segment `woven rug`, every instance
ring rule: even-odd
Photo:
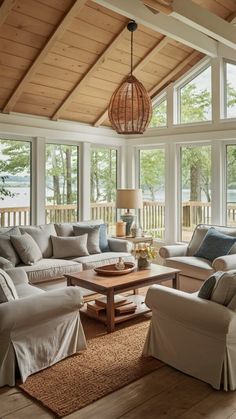
[[[88,340],[88,347],[86,351],[68,358],[51,367],[29,377],[25,383],[18,386],[29,395],[36,399],[60,417],[71,413],[82,408],[98,399],[159,368],[164,365],[159,361],[150,357],[142,357],[142,351],[149,324],[149,320],[141,323],[126,327],[111,334],[107,334],[103,336]]]

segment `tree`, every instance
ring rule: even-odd
[[[14,197],[15,195],[8,190],[5,186],[5,181],[6,183],[7,176],[0,176],[0,200],[4,200],[4,197]]]
[[[150,122],[149,127],[155,127],[166,126],[167,122],[167,100],[165,99],[158,104],[159,105],[154,106],[153,110],[153,114]]]
[[[140,184],[145,196],[145,191],[148,191],[152,200],[154,201],[157,193],[164,189],[165,179],[165,154],[163,149],[156,149],[154,150],[142,150],[140,153]]]
[[[117,185],[117,178],[116,180],[117,172],[117,161],[116,150],[113,149],[97,148],[91,151],[91,169],[90,167],[91,175],[91,202],[111,202],[115,200],[116,191]]]

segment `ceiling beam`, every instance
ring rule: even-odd
[[[207,35],[229,47],[236,50],[236,29],[228,22],[216,15],[193,2],[188,0],[173,0],[171,17],[173,17],[183,23],[188,25],[192,28],[198,30],[206,35]]]
[[[96,61],[84,75],[82,78],[73,89],[59,107],[54,114],[51,119],[55,120],[59,119],[61,114],[68,106],[74,99],[87,82],[88,79],[94,75],[94,74],[99,68],[107,59],[108,58],[111,51],[117,47],[120,41],[124,36],[127,32],[127,23],[124,28],[121,31],[111,42],[106,48],[104,52],[100,55]]]
[[[135,75],[139,72],[138,71],[142,70],[147,63],[151,61],[160,50],[170,41],[168,37],[165,37],[155,45],[138,64],[134,67],[133,72],[134,76]],[[108,115],[108,108],[106,108],[106,109],[95,122],[94,125],[95,126],[99,126],[107,119]]]
[[[166,1],[158,0],[142,0],[143,4],[155,12],[160,12],[164,13],[168,15],[168,14],[172,13],[173,10],[172,9],[171,4],[173,0]]]
[[[147,7],[138,0],[126,1],[128,0],[93,0],[94,2],[129,18],[136,20],[136,22],[173,39],[199,51],[211,57],[217,57],[217,42],[206,35],[193,28],[188,25],[181,22],[171,16],[166,16],[165,14],[159,13],[156,15],[151,12]]]
[[[13,8],[17,2],[17,0],[4,0],[0,8],[0,26],[2,26],[5,21]]]
[[[4,107],[2,112],[7,113],[11,112],[14,108],[15,104],[16,104],[26,85],[32,78],[37,70],[38,66],[42,63],[45,57],[56,42],[68,28],[73,18],[77,16],[79,12],[86,2],[86,0],[75,0],[72,6],[57,27],[46,43],[46,44],[38,55],[33,62],[8,100]]]

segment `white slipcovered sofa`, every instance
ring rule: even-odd
[[[98,253],[87,254],[82,256],[75,252],[71,253],[70,248],[73,244],[68,243],[75,235],[74,228],[80,227],[85,228],[91,226],[106,226],[101,219],[94,221],[85,221],[74,223],[53,223],[37,226],[24,226],[9,228],[0,228],[0,268],[5,270],[12,266],[22,267],[25,271],[31,284],[36,285],[46,290],[66,285],[66,281],[63,275],[68,273],[77,272],[107,264],[117,263],[120,256],[126,261],[132,261],[133,257],[130,253],[132,246],[128,241],[107,237],[105,230],[103,236],[107,244],[106,248],[102,248]],[[26,264],[22,261],[21,252],[17,255],[15,249],[12,250],[12,236],[26,235],[30,235],[38,246],[41,253],[37,260]],[[57,243],[57,238],[62,238],[61,243]]]
[[[200,224],[196,226],[189,244],[177,244],[164,246],[160,248],[159,253],[163,260],[164,265],[173,268],[179,269],[181,272],[179,278],[182,283],[187,284],[189,279],[194,282],[192,291],[198,289],[201,285],[201,283],[216,271],[226,271],[236,269],[236,244],[232,246],[229,254],[217,258],[212,262],[204,258],[195,257],[194,255],[199,248],[204,238],[210,227],[214,227],[217,231],[230,236],[236,237],[236,230],[235,228],[220,226],[215,226]]]
[[[154,285],[149,288],[146,297],[146,304],[152,311],[152,319],[143,352],[145,356],[152,356],[159,359],[175,368],[204,381],[210,384],[216,389],[232,390],[236,390],[236,312],[225,306],[209,300],[199,298],[197,294],[189,294],[182,291],[159,285]]]
[[[78,287],[70,287],[63,289],[50,291],[46,292],[28,283],[28,278],[23,268],[15,268],[7,271],[12,280],[15,287],[17,298],[0,304],[0,386],[8,385],[15,386],[15,373],[18,366],[22,382],[24,382],[28,376],[54,364],[59,361],[69,356],[86,348],[86,342],[80,318],[79,309],[83,304],[83,300]]]

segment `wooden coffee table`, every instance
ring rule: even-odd
[[[139,288],[148,286],[152,284],[158,284],[168,280],[172,280],[173,287],[178,289],[178,275],[180,271],[178,270],[159,265],[151,264],[151,268],[149,269],[138,270],[136,269],[131,273],[120,276],[103,276],[99,275],[93,270],[88,270],[81,272],[70,274],[66,274],[67,282],[67,286],[79,286],[90,290],[107,296],[106,314],[99,314],[99,316],[88,311],[85,306],[81,309],[86,315],[93,317],[107,324],[107,332],[113,332],[115,328],[115,324],[125,321],[137,316],[152,311],[145,305],[144,301],[145,297],[137,294],[131,295],[127,297],[137,304],[137,308],[134,313],[124,314],[117,316],[115,314],[114,295],[123,292],[131,290],[136,290]]]

